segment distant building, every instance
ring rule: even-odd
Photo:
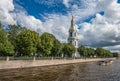
[[[80,57],[80,56],[77,51],[78,45],[77,30],[77,29],[74,24],[74,18],[72,14],[71,25],[69,29],[69,32],[68,43],[70,43],[75,46],[76,50],[75,54],[72,55],[75,57]]]
[[[115,57],[120,58],[120,52],[112,52],[113,57]]]

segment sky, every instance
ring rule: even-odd
[[[68,31],[70,26],[71,16],[73,13],[75,20],[75,25],[77,29],[78,33],[78,37],[79,45],[84,45],[88,47],[94,47],[92,48],[102,47],[111,51],[120,51],[120,0],[0,0],[0,22],[4,24],[12,24],[20,25],[27,28],[35,31],[39,33],[40,35],[45,32],[48,32],[52,34],[58,39],[62,42],[67,42],[68,35]]]

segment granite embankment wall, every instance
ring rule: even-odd
[[[97,59],[79,59],[65,60],[64,59],[60,60],[21,60],[7,61],[0,61],[0,69],[6,69],[19,68],[31,67],[42,66],[54,65],[65,64],[75,63],[86,62],[91,62],[96,61],[103,60],[103,58],[99,58]],[[112,58],[110,59],[114,59],[116,58]],[[104,59],[106,59],[105,57]]]

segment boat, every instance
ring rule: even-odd
[[[100,60],[102,61],[98,61],[98,65],[105,65],[103,66],[108,65],[114,62],[113,61],[113,60]]]
[[[115,62],[113,60],[109,60],[110,64],[111,63]]]

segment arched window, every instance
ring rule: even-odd
[[[72,32],[70,32],[70,37],[72,37]]]
[[[75,46],[77,46],[77,42],[75,40]]]

